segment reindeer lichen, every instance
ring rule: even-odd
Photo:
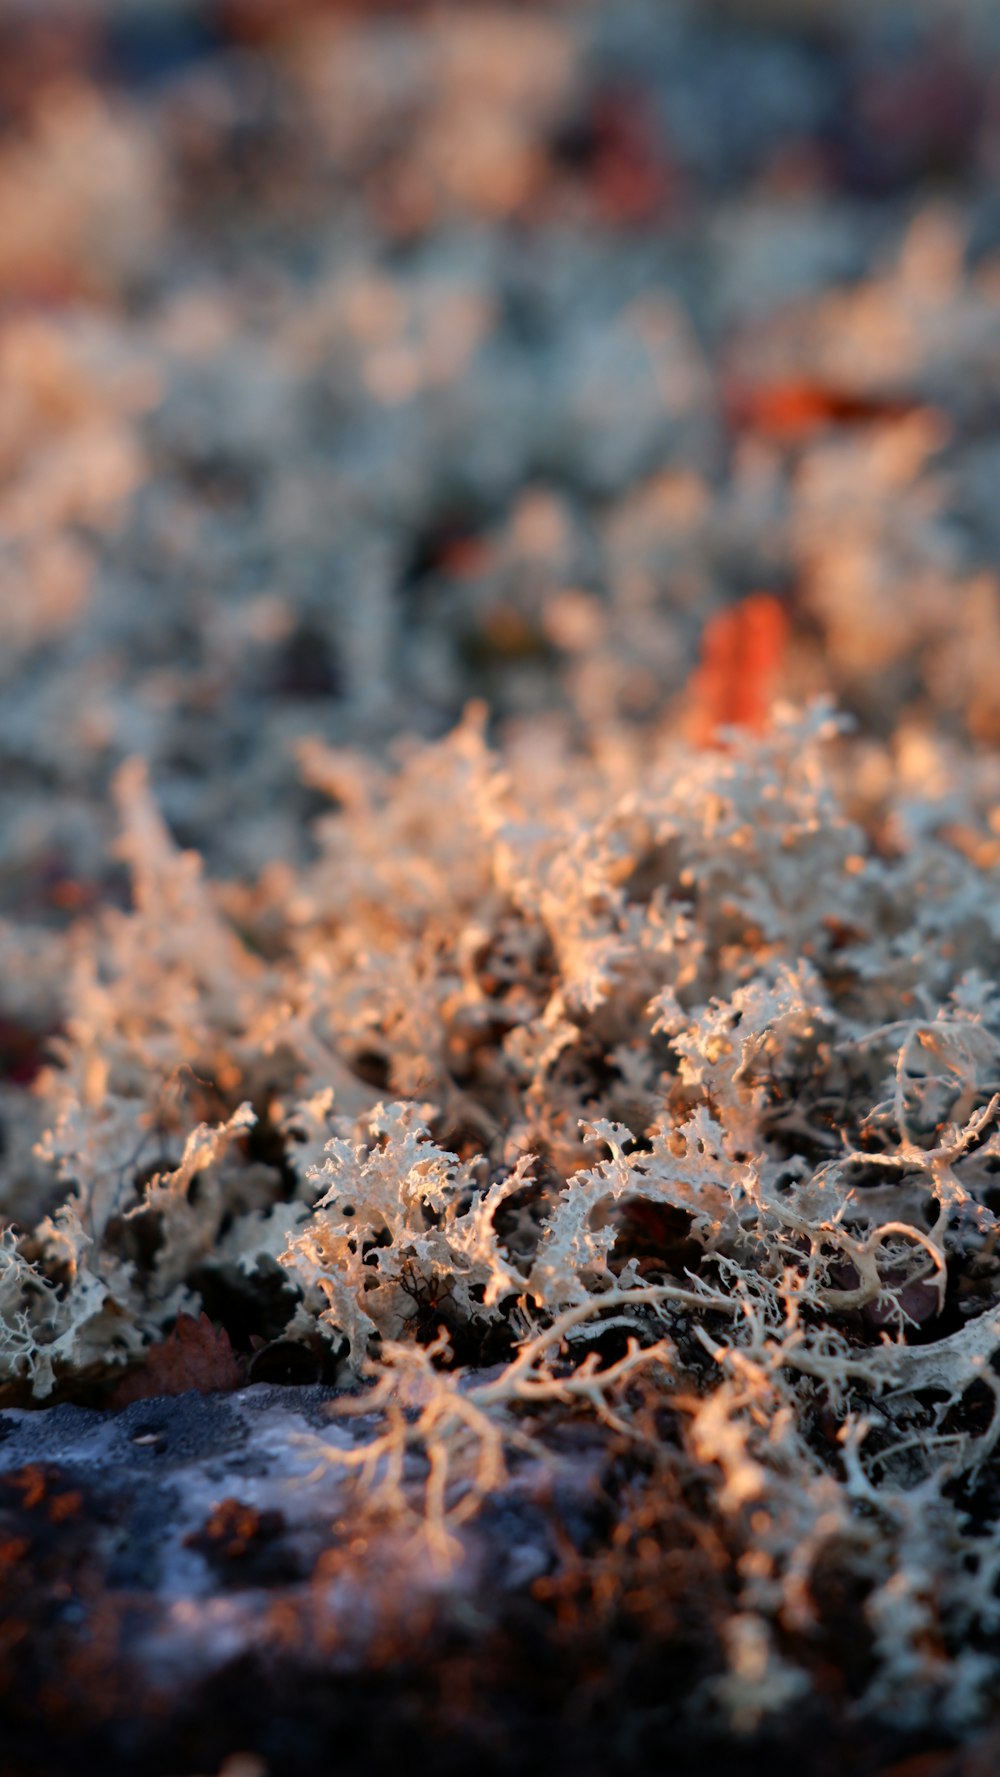
[[[412,750],[395,773],[311,747],[303,764],[337,806],[317,823],[318,854],[292,884],[275,868],[237,898],[173,846],[136,764],[118,782],[132,906],[95,912],[60,983],[63,1032],[34,1092],[41,1133],[33,1180],[15,1180],[20,1205],[34,1189],[40,1209],[0,1246],[4,1377],[39,1398],[138,1359],[180,1314],[200,1310],[211,1277],[280,1281],[287,1337],[319,1342],[340,1382],[367,1385],[347,1408],[372,1415],[372,1438],[331,1457],[353,1468],[368,1509],[424,1529],[438,1558],[454,1559],[462,1527],[519,1463],[544,1460],[551,1428],[586,1408],[618,1436],[640,1438],[636,1388],[652,1389],[677,1426],[677,1459],[705,1478],[718,1533],[742,1546],[717,1695],[744,1725],[809,1688],[809,1663],[796,1658],[822,1619],[815,1578],[830,1550],[863,1589],[874,1654],[867,1705],[905,1721],[972,1718],[995,1672],[992,1654],[962,1651],[996,1619],[992,1548],[965,1509],[1000,1435],[1000,1299],[995,1282],[1000,937],[993,875],[934,822],[852,799],[852,745],[821,710],[719,748],[593,760],[565,751],[536,773],[515,753],[491,753],[477,709],[451,738]]]

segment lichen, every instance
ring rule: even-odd
[[[39,1397],[134,1360],[227,1269],[282,1277],[289,1337],[322,1341],[341,1381],[370,1381],[358,1404],[383,1424],[352,1458],[375,1505],[413,1512],[404,1480],[417,1453],[430,1464],[422,1519],[439,1555],[454,1553],[454,1532],[524,1450],[545,1449],[546,1425],[586,1406],[627,1434],[640,1371],[677,1416],[687,1460],[710,1480],[711,1512],[744,1542],[721,1695],[737,1720],[784,1703],[810,1680],[794,1649],[816,1618],[811,1576],[829,1545],[866,1586],[875,1654],[869,1704],[909,1722],[934,1711],[969,1718],[994,1666],[960,1650],[995,1615],[990,1547],[959,1506],[961,1486],[975,1488],[1000,1429],[992,1361],[1000,1345],[994,1262],[1000,1005],[989,984],[1000,960],[992,873],[948,840],[946,811],[904,828],[890,796],[878,808],[852,806],[852,744],[821,709],[719,750],[667,742],[661,753],[600,766],[567,750],[541,779],[485,742],[477,710],[450,738],[414,749],[395,774],[309,751],[307,770],[339,803],[317,825],[318,854],[289,893],[267,873],[231,916],[229,895],[171,843],[137,765],[118,780],[132,906],[95,912],[63,988],[62,1035],[33,1095],[50,1128],[39,1143],[38,1219],[3,1237],[4,1374]],[[56,1181],[64,1201],[42,1213]]]

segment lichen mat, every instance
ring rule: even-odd
[[[588,1411],[645,1464],[700,1482],[714,1535],[741,1548],[715,1692],[738,1726],[752,1725],[809,1686],[809,1639],[823,1628],[815,1575],[832,1554],[863,1590],[873,1658],[862,1704],[905,1721],[971,1719],[993,1678],[993,1657],[969,1641],[994,1621],[995,1546],[974,1510],[997,1436],[994,1190],[1000,1003],[991,985],[1000,951],[988,817],[1000,789],[990,772],[958,778],[928,817],[896,790],[859,800],[856,747],[823,709],[722,749],[619,755],[612,766],[553,752],[544,771],[487,747],[478,710],[444,742],[414,748],[398,772],[311,746],[304,765],[338,808],[319,822],[317,859],[292,884],[276,869],[251,890],[213,885],[168,838],[137,764],[116,783],[133,906],[101,911],[31,960],[59,972],[66,1028],[37,1084],[37,1177],[65,1179],[65,1201],[3,1242],[4,1372],[12,1401],[113,1377],[228,1278],[284,1319],[283,1337],[315,1345],[347,1395],[339,1411],[371,1418],[359,1442],[319,1437],[315,1455],[354,1476],[357,1512],[420,1539],[442,1568],[462,1558],[462,1528],[528,1464],[557,1463],[560,1424]],[[377,1064],[388,1094],[364,1083]]]

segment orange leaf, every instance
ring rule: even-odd
[[[727,403],[730,422],[735,428],[752,430],[778,443],[791,444],[806,440],[818,431],[832,425],[862,425],[898,419],[913,411],[913,403],[889,397],[838,388],[802,377],[791,377],[750,386],[730,386]]]
[[[144,1369],[122,1378],[111,1403],[118,1408],[136,1400],[178,1394],[191,1390],[203,1392],[226,1391],[240,1386],[244,1380],[243,1364],[232,1349],[228,1334],[223,1328],[216,1329],[203,1311],[198,1318],[183,1314],[178,1316],[174,1329],[162,1342],[150,1348]]]
[[[760,734],[768,728],[771,701],[786,642],[788,625],[785,611],[775,597],[759,592],[710,620],[704,628],[701,665],[691,679],[694,702],[692,729],[696,744],[709,745],[716,741],[719,728],[738,725]]]

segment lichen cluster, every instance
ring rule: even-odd
[[[804,7],[792,0],[376,9],[299,5],[147,9],[94,0],[58,64],[46,28],[0,18],[0,1391],[3,1406],[122,1405],[174,1376],[237,1379],[279,1341],[327,1384],[360,1435],[317,1442],[317,1459],[350,1474],[369,1562],[389,1575],[403,1541],[437,1575],[474,1567],[476,1526],[559,1484],[572,1460],[607,1493],[604,1529],[584,1528],[531,1584],[561,1632],[598,1623],[609,1647],[691,1657],[690,1707],[748,1732],[824,1698],[885,1726],[961,1736],[994,1707],[1000,1682],[998,1170],[1000,1166],[1000,594],[995,486],[997,10],[986,3]]]
[[[100,911],[41,948],[31,967],[58,972],[64,1027],[31,1101],[42,1132],[31,1168],[7,1167],[19,1208],[3,1245],[4,1377],[40,1400],[132,1362],[213,1287],[240,1287],[296,1339],[323,1343],[332,1375],[374,1380],[355,1406],[384,1417],[353,1462],[382,1510],[421,1517],[438,1556],[454,1555],[457,1528],[566,1414],[587,1409],[627,1436],[643,1384],[678,1420],[677,1462],[707,1479],[711,1514],[746,1541],[724,1634],[730,1663],[720,1691],[739,1722],[781,1706],[809,1683],[794,1648],[816,1625],[813,1574],[830,1552],[861,1584],[874,1659],[864,1702],[902,1721],[972,1719],[994,1677],[995,1550],[975,1503],[1000,1427],[993,1360],[1000,1347],[995,1271],[1000,949],[990,822],[1000,787],[992,765],[922,804],[892,787],[883,762],[820,710],[781,718],[768,736],[695,752],[676,742],[603,758],[492,751],[478,709],[444,742],[411,748],[395,770],[312,746],[302,764],[332,803],[316,827],[316,860],[293,878],[277,864],[252,888],[212,883],[168,838],[138,765],[116,783],[132,905]]]

